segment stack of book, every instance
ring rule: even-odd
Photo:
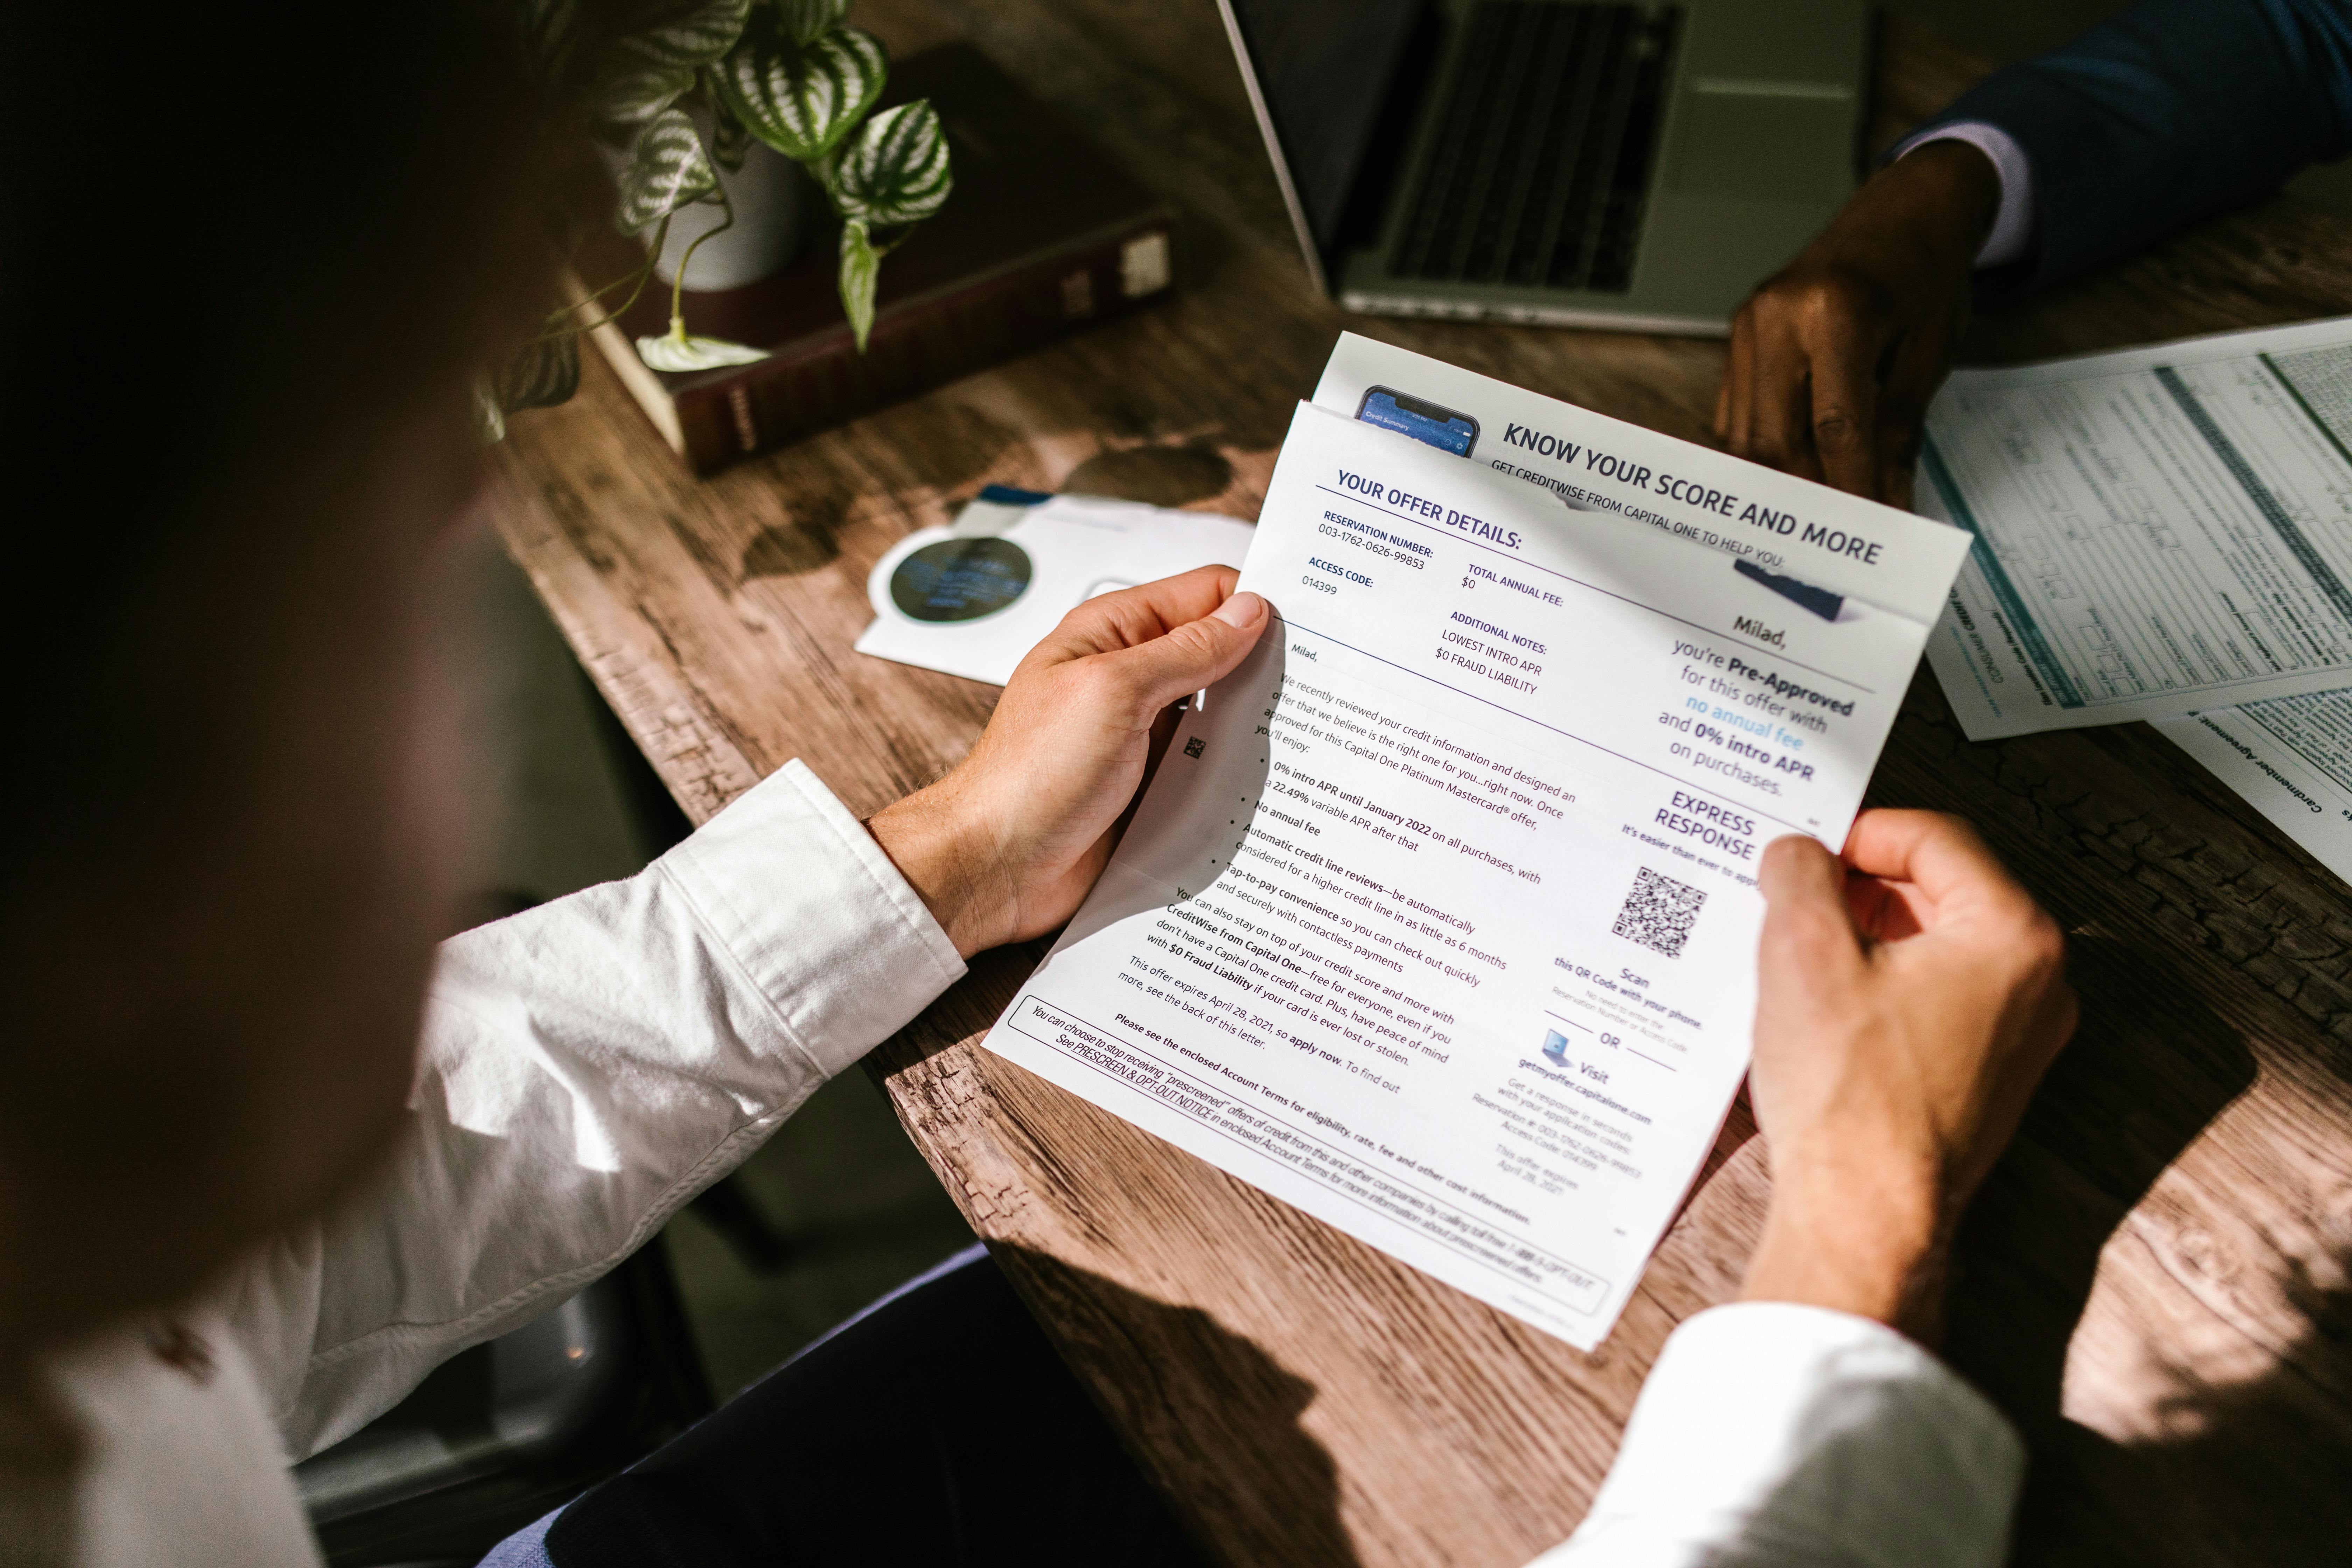
[[[629,310],[592,335],[657,431],[696,473],[704,473],[1026,352],[1165,295],[1174,283],[1174,222],[1170,210],[1027,96],[970,45],[951,45],[912,57],[896,68],[882,106],[928,98],[940,116],[950,142],[956,187],[947,204],[882,264],[875,323],[866,353],[857,352],[836,290],[837,228],[815,191],[806,200],[824,218],[799,261],[769,279],[733,289],[684,294],[687,331],[771,350],[757,363],[688,374],[654,372],[636,354],[633,340],[667,331],[669,289],[650,284]],[[645,257],[639,242],[610,234],[592,240],[581,255],[581,275],[597,284],[635,270]]]

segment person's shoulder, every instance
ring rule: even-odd
[[[41,1358],[15,1408],[0,1401],[0,1516],[9,1520],[11,1553],[26,1549],[26,1561],[163,1568],[232,1561],[265,1568],[314,1568],[318,1560],[275,1435],[240,1349],[224,1324],[209,1315],[143,1319],[90,1336]]]

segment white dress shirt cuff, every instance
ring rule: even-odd
[[[1570,1541],[1538,1560],[1537,1568],[1753,1568],[1835,1563],[1858,1568],[1990,1568],[2002,1563],[2025,1456],[2019,1438],[1993,1405],[1921,1347],[1876,1321],[1799,1304],[1761,1302],[1718,1307],[1690,1319],[1670,1338],[1642,1390],[1615,1462],[1583,1524]]]
[[[1889,161],[1893,161],[1935,141],[1957,140],[1979,148],[1994,166],[2000,187],[2000,204],[1994,222],[1975,259],[1979,269],[2006,265],[2024,258],[2033,235],[2032,166],[2024,150],[2009,132],[1989,122],[1966,121],[1930,128],[1898,145]]]
[[[804,764],[794,760],[750,790],[658,862],[801,1048],[830,1076],[906,1025],[966,970],[950,939],[870,835]]]

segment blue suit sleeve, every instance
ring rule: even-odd
[[[2009,132],[2032,161],[2037,245],[2011,282],[2037,285],[2119,256],[2188,221],[2262,194],[2305,165],[2352,152],[2352,4],[2345,0],[2145,0],[2065,46],[2000,71],[1963,96],[1930,125],[1983,121]]]

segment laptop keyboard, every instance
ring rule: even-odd
[[[1664,5],[1559,3],[1555,0],[1482,0],[1469,12],[1462,56],[1438,115],[1435,140],[1408,211],[1391,273],[1422,280],[1624,291],[1630,283],[1642,210],[1666,103],[1666,83],[1681,9]]]

